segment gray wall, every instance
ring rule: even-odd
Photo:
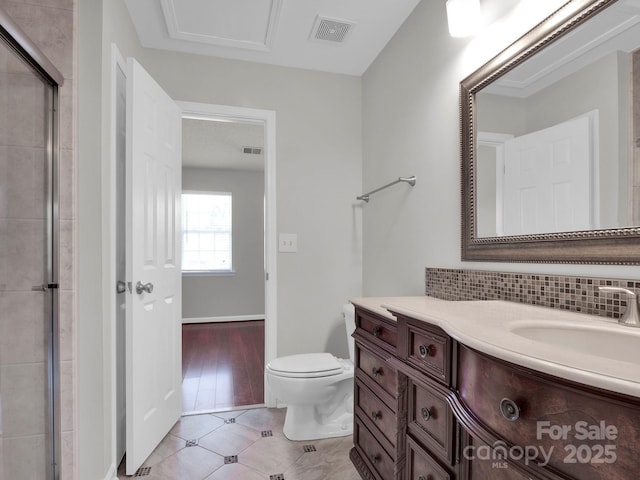
[[[355,200],[361,189],[362,156],[361,149],[361,79],[356,77],[146,49],[138,55],[138,60],[175,100],[266,109],[276,111],[277,189],[277,227],[279,232],[298,234],[298,253],[280,253],[277,260],[278,276],[278,355],[317,351],[329,351],[337,355],[347,355],[347,346],[342,317],[342,306],[349,298],[362,293],[361,246],[361,213]]]
[[[452,39],[447,32],[444,2],[422,1],[362,79],[350,77],[143,49],[138,43],[121,0],[79,3],[79,116],[78,281],[82,286],[82,298],[78,299],[78,397],[78,479],[104,479],[112,457],[111,427],[110,354],[103,344],[112,326],[105,322],[100,250],[108,241],[108,229],[100,219],[104,174],[109,156],[109,61],[111,40],[116,40],[124,55],[134,55],[175,99],[276,110],[277,114],[277,163],[278,230],[299,235],[299,253],[278,256],[278,355],[325,349],[340,354],[347,353],[340,315],[342,303],[353,295],[404,295],[424,293],[424,266],[457,267],[634,278],[640,277],[636,267],[460,262],[460,207],[458,82],[565,2],[519,2],[534,11],[519,15],[518,9],[503,11],[515,1],[483,0],[481,8],[493,35],[479,35],[473,40]],[[363,189],[376,188],[403,174],[418,176],[417,186],[400,185],[375,195],[364,207],[354,199]]]
[[[363,181],[365,188],[379,185],[398,175],[416,174],[418,183],[412,190],[397,188],[377,197],[363,209],[363,278],[365,295],[407,295],[424,293],[424,267],[474,268],[520,272],[640,278],[638,267],[462,262],[460,257],[461,217],[460,207],[459,82],[560,6],[564,2],[521,2],[512,10],[499,12],[506,3],[502,0],[484,0],[482,6],[486,28],[473,39],[453,39],[448,35],[445,9],[440,2],[421,2],[403,26],[363,76]]]
[[[228,192],[232,193],[232,259],[234,274],[221,276],[183,276],[182,285],[182,315],[185,322],[190,318],[207,318],[264,314],[265,299],[264,272],[264,172],[223,170],[204,168],[183,168],[182,181],[183,191]]]
[[[78,174],[78,283],[82,285],[82,296],[77,298],[78,318],[78,435],[78,477],[84,480],[103,479],[113,464],[111,366],[110,333],[114,327],[109,319],[114,317],[110,298],[103,293],[105,273],[111,267],[102,253],[112,247],[110,220],[101,206],[113,201],[107,188],[111,154],[110,143],[111,45],[114,41],[124,56],[134,56],[174,99],[178,100],[272,110],[276,112],[277,196],[277,228],[279,232],[298,233],[298,253],[280,254],[277,260],[278,276],[277,355],[326,350],[340,356],[347,356],[347,344],[342,317],[342,306],[349,298],[362,295],[361,212],[355,200],[362,187],[361,79],[356,77],[145,49],[140,45],[122,0],[105,0],[93,2],[78,2],[79,37],[78,124],[79,165]]]

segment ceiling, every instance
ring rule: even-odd
[[[204,55],[306,69],[361,76],[421,0],[146,0],[124,0],[142,45],[149,48]]]
[[[150,48],[358,76],[362,75],[421,0],[129,0],[125,1],[142,46]],[[264,155],[243,153],[243,147],[263,147],[263,126],[228,122],[183,119],[183,166],[192,167],[258,171],[264,168]]]
[[[230,170],[263,171],[264,165],[263,147],[264,143],[264,125],[248,124],[233,122],[183,118],[182,124],[182,163],[184,167],[213,168]],[[245,147],[249,147],[254,152],[260,149],[259,153],[244,153]]]
[[[632,52],[638,49],[640,36],[640,0],[621,0],[602,11],[595,16],[544,48],[485,88],[483,92],[519,98],[526,98],[614,52]]]

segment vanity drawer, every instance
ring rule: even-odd
[[[394,479],[395,462],[394,461],[376,439],[375,437],[361,421],[356,417],[354,424],[354,443],[361,456],[367,464],[370,470],[374,472],[380,480],[389,480]]]
[[[453,480],[455,477],[438,463],[431,455],[409,436],[407,438],[407,469],[406,480]]]
[[[441,392],[426,383],[418,382],[409,378],[408,431],[441,459],[445,459],[449,464],[453,465],[455,447],[454,446],[456,425],[452,410]]]
[[[638,452],[640,448],[640,400],[609,392],[595,391],[560,378],[532,371],[477,352],[465,346],[459,346],[458,387],[460,398],[484,429],[493,432],[506,441],[507,445],[534,446],[538,451],[551,452],[548,465],[575,479],[637,479]],[[606,429],[615,429],[615,438],[605,436]],[[510,420],[506,418],[510,413],[509,409],[517,411]]]
[[[465,448],[462,458],[462,471],[461,478],[468,480],[532,480],[535,476],[522,471],[511,463],[502,458],[496,458],[498,455],[486,455],[486,453],[480,454],[477,452],[488,452],[489,446],[475,439],[465,432],[463,435]]]
[[[376,436],[386,448],[391,456],[395,458],[395,453],[397,430],[397,421],[396,414],[386,405],[368,388],[358,379],[355,380],[355,401],[356,413],[362,417],[366,418],[371,427],[372,431],[379,430]]]
[[[394,399],[397,395],[397,376],[395,370],[388,364],[384,358],[372,352],[356,343],[356,373],[362,375],[380,387]]]
[[[451,338],[438,328],[417,320],[405,319],[407,321],[405,344],[400,351],[400,355],[410,364],[430,376],[447,385],[451,382]]]
[[[366,310],[356,309],[356,326],[359,333],[370,342],[395,354],[397,343],[397,327],[394,321],[380,316]]]

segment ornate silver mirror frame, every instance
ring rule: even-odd
[[[475,98],[477,92],[520,64],[554,41],[611,5],[618,0],[572,0],[460,83],[461,143],[462,260],[473,261],[525,262],[603,264],[640,264],[640,227],[554,233],[478,238],[476,205],[477,189],[475,156],[477,149],[477,116]]]

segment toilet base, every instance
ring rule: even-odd
[[[353,431],[353,411],[347,411],[347,409],[342,409],[341,413],[335,412],[329,416],[325,416],[319,413],[316,407],[312,405],[305,406],[289,406],[287,409],[283,430],[284,435],[290,440],[296,441],[322,439],[352,435]]]

